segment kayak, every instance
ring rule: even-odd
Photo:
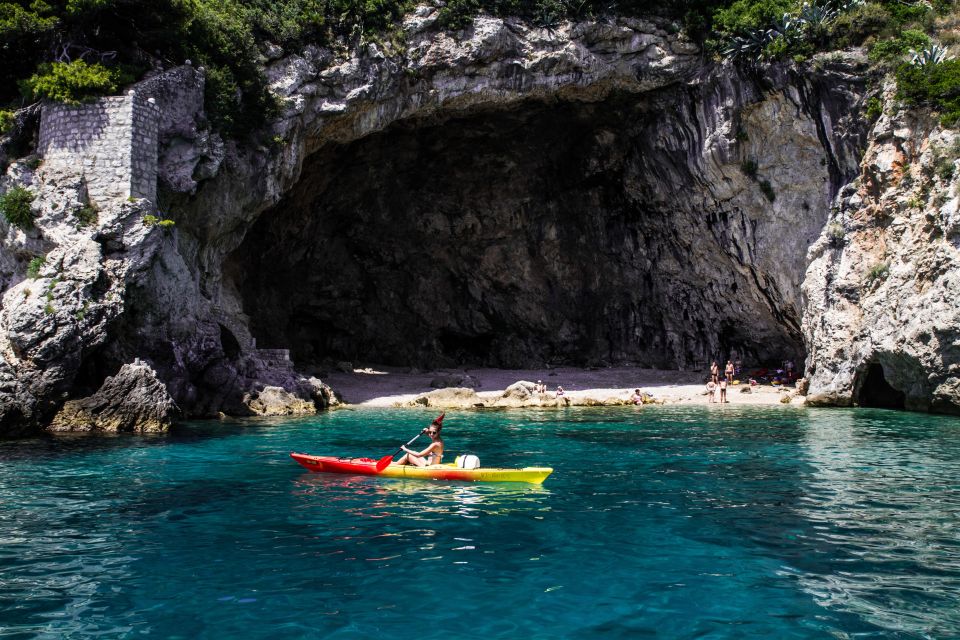
[[[518,469],[502,468],[486,468],[468,469],[460,468],[454,463],[418,467],[411,465],[403,465],[391,464],[381,471],[376,470],[377,460],[369,458],[341,458],[330,456],[315,456],[293,452],[290,456],[309,471],[345,474],[383,476],[381,477],[439,480],[455,480],[485,482],[523,482],[541,484],[554,470],[548,467],[526,467]]]

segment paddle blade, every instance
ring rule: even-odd
[[[393,454],[382,457],[376,464],[376,471],[378,472],[383,471],[386,467],[390,465],[393,460]]]

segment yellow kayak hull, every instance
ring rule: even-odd
[[[479,482],[521,482],[540,484],[552,473],[553,469],[548,467],[502,468],[489,468],[467,469],[460,468],[453,463],[422,467],[391,464],[381,471],[376,471],[376,460],[368,458],[357,458],[351,459],[291,453],[292,457],[305,468],[315,472],[321,472],[362,475],[371,475],[394,478],[437,480],[455,480]]]

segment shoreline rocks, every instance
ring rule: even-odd
[[[181,413],[166,387],[157,377],[156,372],[148,364],[125,364],[115,376],[108,377],[97,392],[86,398],[67,401],[54,418],[48,429],[53,432],[119,432],[156,433],[166,431]]]

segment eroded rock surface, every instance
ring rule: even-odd
[[[164,212],[147,202],[111,202],[93,224],[77,225],[75,213],[85,201],[82,178],[14,162],[0,187],[23,183],[36,192],[37,228],[25,233],[1,222],[0,282],[5,290],[0,325],[0,432],[41,427],[66,399],[94,392],[108,374],[135,357],[148,358],[182,411],[191,416],[237,415],[323,406],[334,399],[299,372],[340,360],[414,365],[629,362],[684,368],[734,350],[747,360],[803,356],[801,279],[808,245],[819,237],[838,189],[855,177],[866,140],[864,63],[854,55],[834,57],[802,68],[774,67],[746,71],[712,64],[668,25],[633,19],[568,23],[547,31],[512,20],[481,18],[455,35],[436,29],[436,10],[421,6],[404,23],[406,50],[385,51],[372,44],[344,53],[313,47],[283,57],[272,51],[267,71],[274,91],[285,100],[281,117],[243,146],[221,140],[207,129],[202,111],[202,70],[184,67],[147,84],[161,112],[159,173]],[[40,254],[48,258],[36,281],[26,279],[27,262]],[[144,216],[160,214],[177,222],[163,229],[144,224]]]
[[[859,179],[844,188],[820,239],[810,248],[811,263],[804,286],[808,302],[804,323],[808,347],[809,404],[821,404],[878,406],[960,413],[960,199],[957,164],[960,139],[955,131],[942,129],[929,114],[899,107],[893,99],[895,86],[885,87],[885,110],[871,131],[872,143],[865,154]]]
[[[124,365],[116,376],[108,377],[96,393],[86,398],[68,401],[53,419],[49,429],[56,432],[85,432],[92,431],[115,432],[138,432],[142,433],[166,431],[180,414],[180,410],[152,368],[146,364],[136,363]]]

